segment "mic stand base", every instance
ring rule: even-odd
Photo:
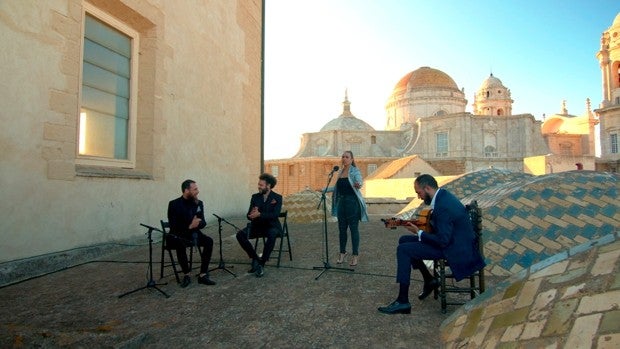
[[[218,224],[219,246],[219,252],[220,258],[218,266],[209,270],[209,272],[215,270],[221,269],[227,272],[233,276],[236,277],[236,276],[237,275],[227,268],[226,269],[225,263],[223,258],[222,241],[222,221],[226,221],[224,219],[216,215],[215,215],[218,219]]]
[[[163,285],[167,285],[167,283],[159,284],[154,281],[153,276],[153,270],[152,247],[152,231],[157,231],[161,232],[161,230],[141,223],[140,225],[144,226],[144,227],[148,228],[148,232],[146,233],[149,244],[149,265],[148,263],[149,279],[146,285],[125,293],[118,296],[119,299],[125,296],[141,290],[151,288],[155,289],[161,293],[167,298],[171,297],[162,290],[156,286]]]
[[[151,288],[156,290],[163,294],[166,298],[167,298],[171,297],[169,295],[159,288],[156,286],[163,285],[167,285],[167,283],[159,284],[154,282],[156,281],[153,280],[149,280],[145,286],[141,287],[118,296],[118,298],[121,298],[125,296],[144,289],[148,289]]]
[[[336,267],[332,267],[329,262],[324,262],[324,264],[322,267],[318,266],[317,267],[313,267],[313,270],[319,270],[323,269],[315,278],[315,280],[318,280],[323,274],[324,273],[329,270],[332,269],[347,271],[353,272],[354,270],[355,269],[348,268]]]
[[[209,270],[209,272],[216,270],[221,269],[229,273],[233,276],[236,277],[236,274],[234,273],[226,267],[224,262],[222,261],[221,261],[218,266]],[[231,266],[231,268],[233,267],[235,266]]]

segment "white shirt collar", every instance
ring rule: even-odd
[[[430,204],[430,208],[433,209],[434,209],[435,201],[438,193],[441,189],[442,188],[438,188],[434,195]]]

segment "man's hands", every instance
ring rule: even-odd
[[[406,229],[413,233],[416,237],[418,234],[418,232],[422,229],[419,229],[415,224],[414,226],[413,222],[407,222],[407,225],[404,226],[405,228]]]
[[[256,218],[260,217],[260,212],[258,211],[258,207],[254,206],[248,215],[248,218],[252,220]]]
[[[194,216],[190,225],[189,226],[189,230],[194,229],[198,227],[202,220],[196,216]]]

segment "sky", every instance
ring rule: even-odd
[[[569,115],[584,115],[586,108],[586,98],[590,98],[593,110],[602,102],[601,73],[596,55],[600,48],[601,33],[610,27],[620,8],[619,0],[540,0],[470,1],[448,0],[265,0],[265,86],[264,90],[265,136],[265,160],[291,158],[299,150],[302,133],[318,132],[327,122],[340,116],[346,89],[353,114],[379,131],[385,129],[385,104],[397,82],[408,73],[424,66],[441,70],[452,78],[459,88],[464,88],[467,104],[466,111],[471,112],[474,95],[484,80],[492,73],[512,92],[513,114],[529,113],[541,121],[544,115],[560,114],[562,103],[565,99]]]

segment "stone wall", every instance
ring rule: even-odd
[[[57,1],[0,1],[0,45],[5,53],[0,58],[2,120],[5,126],[0,131],[0,151],[4,154],[0,171],[0,210],[3,214],[0,262],[57,252],[143,234],[140,222],[155,224],[166,215],[167,201],[180,195],[180,183],[187,178],[197,180],[209,218],[212,212],[240,215],[245,211],[249,196],[254,190],[261,167],[261,84],[262,2],[217,0],[195,3],[146,0],[61,0]],[[138,80],[135,140],[135,158],[120,166],[76,155],[80,104],[83,15],[87,7],[132,28],[139,35],[139,54],[135,55]]]

